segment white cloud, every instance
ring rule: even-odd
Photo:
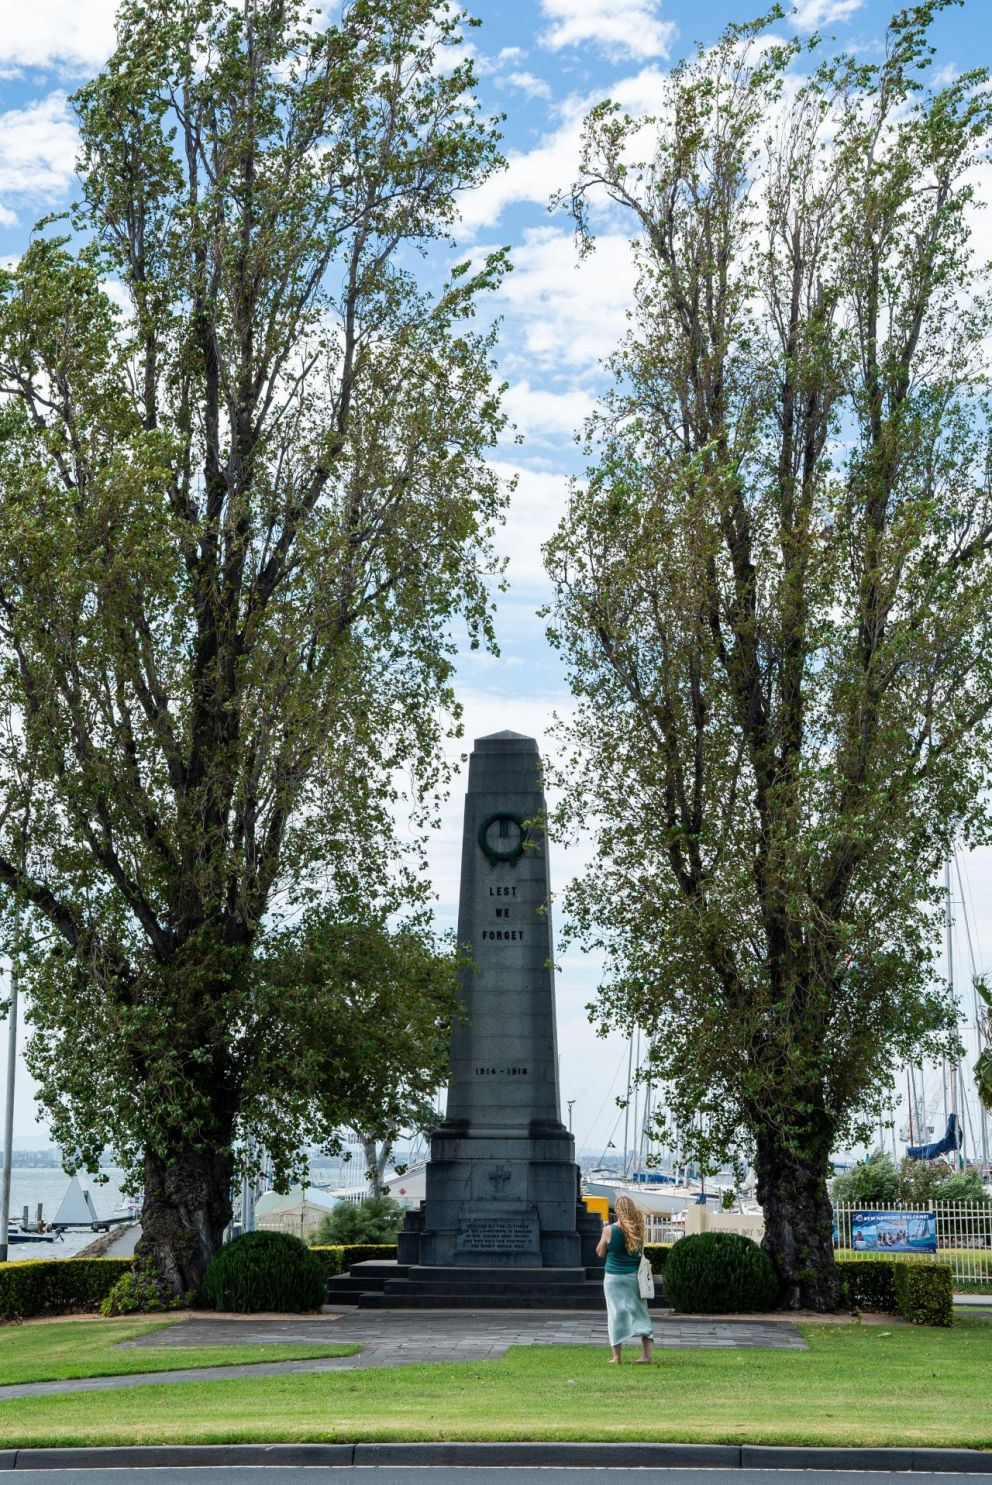
[[[583,121],[592,107],[607,95],[633,115],[650,114],[658,109],[665,74],[653,65],[594,93],[568,97],[558,107],[559,126],[543,137],[534,149],[526,152],[509,152],[507,169],[490,178],[480,188],[465,195],[461,204],[463,228],[470,232],[495,224],[506,206],[518,202],[530,202],[546,207],[553,194],[569,186],[577,172]]]
[[[658,0],[541,0],[542,10],[551,23],[540,38],[542,44],[554,51],[590,42],[612,56],[628,55],[637,58],[666,57],[677,30],[673,22],[660,20]]]
[[[797,28],[805,30],[814,30],[824,25],[847,20],[862,7],[864,0],[802,0],[795,8],[793,20]]]
[[[564,474],[539,471],[502,461],[493,461],[493,466],[504,479],[517,477],[517,486],[512,496],[507,519],[497,538],[502,555],[509,557],[507,575],[513,592],[541,590],[542,598],[548,585],[541,548],[554,532],[566,511],[568,496],[568,479]]]
[[[521,328],[528,359],[552,370],[562,366],[589,369],[611,353],[627,329],[626,313],[633,301],[635,269],[627,236],[622,233],[602,233],[596,239],[596,251],[580,260],[570,231],[548,228],[529,231],[513,254],[514,271],[506,277],[499,291],[500,299],[512,308],[514,320]]]
[[[1,204],[0,205],[0,226],[7,228],[11,228],[17,225],[18,219],[16,213]]]
[[[531,97],[552,98],[552,90],[548,82],[520,66],[527,56],[527,52],[519,46],[503,47],[494,57],[472,52],[477,75],[492,77],[498,87],[514,87]]]
[[[542,443],[570,440],[581,428],[583,422],[594,409],[594,401],[591,395],[579,388],[572,388],[559,392],[532,386],[527,379],[511,384],[503,398],[503,408],[526,442]]]
[[[537,97],[550,98],[552,94],[551,86],[544,80],[527,71],[510,72],[506,78],[506,82],[510,85],[525,93],[528,97]]]
[[[0,114],[0,197],[17,195],[52,203],[65,193],[72,179],[78,140],[67,106],[66,94],[55,92],[22,108]],[[7,225],[16,219],[10,206],[0,202],[0,210]]]
[[[30,0],[6,0],[0,32],[0,63],[22,67],[62,67],[75,71],[96,70],[106,59],[114,45],[114,19],[117,0]]]

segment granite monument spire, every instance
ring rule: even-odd
[[[461,1014],[452,1031],[449,1092],[445,1119],[432,1133],[425,1204],[407,1218],[397,1254],[401,1263],[462,1268],[574,1268],[591,1261],[597,1228],[579,1204],[573,1139],[560,1118],[548,845],[538,823],[544,811],[540,757],[535,740],[508,730],[477,739],[470,760],[464,822],[458,938],[471,960],[461,975]]]

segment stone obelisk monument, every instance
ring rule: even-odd
[[[461,976],[462,1015],[452,1032],[450,1079],[445,1121],[433,1131],[424,1206],[408,1218],[397,1252],[400,1263],[463,1268],[572,1268],[589,1261],[589,1232],[583,1233],[573,1141],[560,1116],[547,840],[536,821],[544,810],[540,758],[535,740],[506,730],[477,740],[470,760],[462,856],[458,940],[472,960]]]

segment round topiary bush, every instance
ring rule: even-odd
[[[204,1300],[219,1311],[245,1313],[264,1311],[287,1312],[310,1312],[319,1308],[326,1297],[326,1281],[322,1264],[302,1241],[288,1234],[264,1231],[256,1231],[244,1234],[222,1248],[209,1265],[202,1285]]]
[[[664,1292],[673,1307],[683,1312],[718,1313],[768,1310],[776,1305],[778,1297],[778,1284],[774,1268],[767,1254],[751,1238],[728,1232],[708,1232],[683,1238],[673,1245],[664,1269]]]

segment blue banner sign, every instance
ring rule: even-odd
[[[851,1247],[857,1252],[900,1253],[936,1253],[937,1246],[936,1213],[924,1211],[856,1211],[851,1214]]]

